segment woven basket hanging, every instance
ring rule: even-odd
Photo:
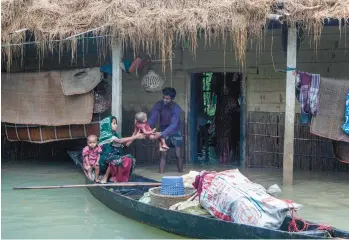
[[[157,92],[161,91],[164,85],[164,80],[157,74],[152,70],[149,70],[147,74],[142,78],[141,85],[143,89],[147,92]]]

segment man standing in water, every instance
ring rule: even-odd
[[[163,89],[163,100],[157,102],[154,106],[152,110],[150,118],[148,120],[149,125],[154,128],[156,124],[159,116],[160,132],[155,132],[151,139],[155,139],[157,140],[162,137],[166,139],[166,144],[171,148],[175,148],[175,151],[177,159],[177,164],[178,172],[183,172],[183,160],[181,154],[181,150],[183,143],[183,138],[181,132],[181,122],[180,118],[181,116],[182,110],[178,104],[173,101],[176,95],[176,89],[168,87]],[[160,173],[164,173],[164,168],[166,164],[167,151],[161,151],[160,164]]]

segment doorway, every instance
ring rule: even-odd
[[[241,107],[241,88],[242,74],[238,72],[231,72],[227,73],[217,72],[203,72],[199,73],[195,73],[191,75],[190,98],[189,127],[190,151],[189,155],[192,162],[202,164],[214,164],[218,163],[240,165],[241,160],[240,157],[241,147],[240,134],[242,114]]]

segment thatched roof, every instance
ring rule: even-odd
[[[17,31],[22,29],[26,29],[35,34],[35,41],[42,42],[39,45],[41,50],[47,50],[53,44],[52,40],[61,39],[94,29],[93,34],[98,35],[111,35],[120,38],[125,43],[129,41],[134,49],[142,48],[147,51],[160,50],[163,58],[170,56],[172,52],[172,43],[177,39],[189,41],[191,48],[195,50],[198,34],[198,29],[203,29],[206,38],[217,37],[231,37],[237,58],[244,64],[247,37],[262,38],[262,29],[267,23],[269,14],[277,13],[283,15],[290,24],[301,21],[306,29],[318,35],[322,28],[322,24],[325,18],[339,19],[349,21],[349,0],[288,0],[282,1],[283,8],[279,9],[281,0],[1,0],[2,11],[1,16],[1,39],[2,45],[23,43],[25,39],[25,31]],[[14,51],[20,50],[18,46],[2,47],[2,53],[9,57]],[[71,44],[73,52],[76,40],[61,42]]]

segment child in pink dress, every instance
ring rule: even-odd
[[[140,132],[146,135],[147,139],[148,138],[156,132],[156,128],[152,129],[151,128],[147,122],[147,114],[144,112],[137,112],[135,116],[135,122],[134,131],[133,135],[134,135],[138,132]],[[159,147],[160,147],[160,151],[166,151],[169,149],[164,138],[160,138]],[[126,143],[126,146],[128,146],[132,143],[131,141]]]
[[[82,153],[83,159],[83,166],[86,171],[87,171],[88,175],[88,176],[92,181],[92,170],[95,169],[95,182],[99,182],[99,178],[98,180],[100,170],[99,165],[100,155],[102,151],[101,147],[97,144],[97,136],[93,135],[89,135],[87,139],[87,146],[83,149]]]

